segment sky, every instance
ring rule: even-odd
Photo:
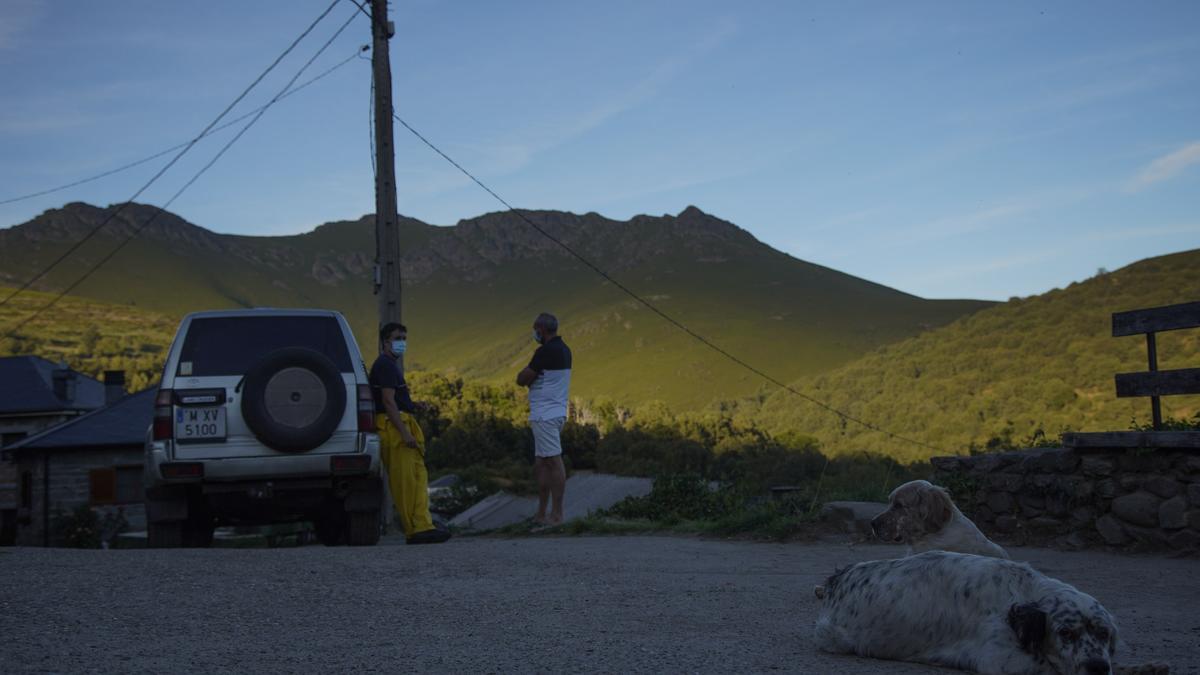
[[[390,45],[396,112],[517,208],[594,212],[616,219],[678,213],[691,204],[735,224],[790,255],[928,298],[1005,299],[1044,292],[1144,258],[1200,247],[1200,2],[850,2],[647,0],[591,2],[402,0],[389,7],[397,32]],[[179,1],[2,0],[0,21],[0,202],[90,177],[163,151],[200,134],[329,4],[331,0]],[[342,23],[351,23],[298,80],[299,84],[349,58],[348,64],[276,104],[170,206],[170,211],[213,231],[253,235],[293,234],[374,212],[368,53],[353,57],[370,39],[369,23],[348,0],[343,0],[223,121],[268,103]],[[440,226],[504,208],[401,127],[395,129],[399,213]],[[122,172],[51,194],[0,204],[0,227],[12,226],[73,200],[105,205],[126,201],[172,158],[173,152]],[[163,206],[245,122],[197,143],[137,200]]]

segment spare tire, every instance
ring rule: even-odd
[[[318,352],[303,348],[284,348],[267,354],[245,374],[241,410],[245,423],[261,442],[275,450],[294,453],[306,452],[319,446],[330,438],[345,414],[346,392],[341,373],[330,359]]]

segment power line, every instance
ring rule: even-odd
[[[39,308],[31,315],[14,325],[7,333],[6,337],[13,337],[17,331],[54,305],[111,259],[146,228],[223,156],[227,150],[243,136],[262,116],[271,106],[278,102],[293,84],[349,25],[356,15],[352,15],[317,51],[297,72],[279,92],[232,138],[227,142],[215,156],[198,171],[165,203],[106,255],[93,265],[81,276],[55,296],[50,302]]]
[[[0,205],[17,202],[57,192],[101,179],[122,172],[163,156],[173,151],[187,146],[189,142],[183,142],[146,157],[92,176],[54,187],[31,193],[0,200]],[[331,74],[370,49],[369,45],[363,45],[347,58],[324,71],[320,74],[298,85],[281,96],[280,100],[293,95]],[[213,128],[198,138],[205,138],[234,125],[252,116],[266,106],[262,106]]]
[[[120,214],[128,204],[132,203],[167,171],[205,135],[209,132],[271,72],[332,10],[339,0],[334,1],[230,104],[197,136],[187,143],[185,147],[177,154],[126,201],[121,204],[98,225],[37,274],[0,301],[0,306],[7,304],[11,299],[25,290],[74,252]]]
[[[892,438],[939,452],[944,450],[915,439],[905,437],[853,416],[822,401],[801,392],[753,366],[722,348],[667,314],[650,302],[622,284],[595,264],[535,223],[436,146],[395,113],[393,118],[421,141],[489,194],[527,224],[606,280],[660,317],[706,346],[735,363],[775,385],[837,416],[844,422],[849,421]]]

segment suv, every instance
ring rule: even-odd
[[[380,449],[367,373],[351,329],[343,316],[335,311],[257,309],[190,313],[182,320],[168,354],[145,447],[144,479],[149,545],[153,547],[210,546],[217,525],[258,525],[312,520],[319,540],[326,544],[374,545],[379,539],[382,496]]]

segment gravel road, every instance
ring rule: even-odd
[[[659,672],[946,673],[953,671],[917,665],[827,655],[815,651],[809,638],[817,607],[811,588],[839,565],[900,554],[895,547],[808,543],[773,544],[642,536],[622,537],[459,538],[443,546],[408,547],[390,537],[374,548],[127,550],[0,549],[0,672],[294,672],[298,671],[511,672],[630,671]],[[1116,615],[1127,646],[1122,661],[1166,660],[1176,673],[1200,673],[1200,560],[1010,548],[1015,557],[1094,594]]]

